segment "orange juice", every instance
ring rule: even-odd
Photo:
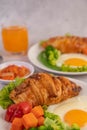
[[[26,27],[14,26],[10,26],[12,27],[7,27],[6,29],[6,27],[2,29],[2,37],[3,43],[5,50],[6,50],[13,53],[24,52],[26,52],[28,48],[28,32]]]

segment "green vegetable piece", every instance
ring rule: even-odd
[[[47,61],[50,63],[48,64],[50,64],[54,66],[55,66],[56,62],[56,60],[54,59],[52,60]]]
[[[49,126],[54,130],[63,130],[59,128],[61,128],[61,126],[59,124],[61,123],[57,124],[58,123],[54,118],[54,120],[47,117],[44,122],[44,124],[46,127],[50,127]]]
[[[47,47],[44,51],[40,52],[40,53],[37,58],[38,58],[39,61],[44,65],[49,68],[57,71],[70,72],[87,72],[87,66],[78,67],[74,67],[62,64],[64,65],[60,66],[57,66],[56,63],[61,54],[61,52],[56,49],[55,48],[51,46],[47,46]]]
[[[50,126],[55,130],[59,129],[60,128],[61,120],[59,116],[53,113],[51,113],[47,111],[46,110],[44,114],[45,118],[44,125],[48,127],[49,126]]]
[[[71,126],[71,130],[80,130],[80,127],[76,124],[75,123]]]
[[[53,126],[48,125],[50,126],[47,126],[47,130],[55,130],[51,127]]]
[[[6,109],[9,105],[13,104],[13,102],[9,97],[10,92],[16,87],[24,81],[24,79],[18,78],[17,78],[15,82],[12,82],[7,85],[4,86],[0,91],[0,106],[4,109]]]
[[[38,128],[36,127],[31,127],[33,128],[29,128],[29,130],[38,130]]]
[[[51,119],[48,117],[46,117],[44,123],[45,126],[47,127],[53,125],[51,124],[55,124],[55,122]]]
[[[53,52],[54,48],[54,47],[50,45],[48,46],[47,46],[45,50],[48,52],[48,51],[52,50]]]
[[[47,111],[44,112],[44,117],[47,118],[45,117],[52,119],[52,120],[56,120],[56,121],[60,122],[61,120],[59,116],[53,113],[51,113]]]
[[[47,46],[45,50],[47,56],[52,55],[53,55],[55,59],[59,59],[58,58],[60,55],[61,54],[60,51],[59,51],[55,48],[52,46]]]
[[[45,125],[41,125],[43,126],[38,127],[38,130],[47,130],[47,127]]]
[[[46,56],[46,55],[45,51],[43,51],[38,55],[37,59],[38,57],[38,59],[41,63],[49,68],[53,69],[54,70],[60,70],[60,67],[59,67],[55,65],[51,65],[48,60]]]
[[[53,113],[51,113],[47,111],[45,111],[44,114],[45,118],[44,125],[46,126],[47,130],[80,130],[79,126],[76,124],[72,124],[74,125],[70,126],[66,123],[62,122],[62,121],[59,116]]]
[[[53,60],[54,59],[54,55],[52,51],[49,51],[49,54],[47,58],[49,59],[47,60]]]
[[[59,51],[55,48],[52,46],[47,46],[44,52],[45,52],[47,58],[46,59],[48,60],[49,64],[54,65],[52,66],[56,65],[56,62],[61,53],[59,52],[61,51]]]
[[[58,59],[60,57],[61,53],[61,52],[56,49],[55,48],[54,53],[55,59]]]
[[[63,122],[61,122],[60,125],[60,130],[71,130],[71,127],[67,124]]]
[[[87,71],[87,66],[83,66],[83,68],[82,68],[84,72]]]

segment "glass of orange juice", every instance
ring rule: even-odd
[[[8,27],[3,27],[2,30],[2,40],[4,47],[7,52],[11,52],[13,54],[25,54],[27,52],[28,48],[28,31],[26,27],[18,26],[12,26]]]

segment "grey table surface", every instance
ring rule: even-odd
[[[0,52],[4,59],[4,63],[5,61],[14,60],[18,58],[19,57],[10,57],[7,55],[6,55],[3,47],[2,42],[1,30],[3,26],[14,25],[22,25],[27,26],[29,33],[29,48],[34,44],[38,43],[41,40],[43,40],[53,36],[61,35],[65,35],[66,33],[70,33],[74,35],[83,36],[87,36],[87,0],[6,0],[0,0]],[[75,76],[68,76],[72,78],[73,78],[87,82],[87,75],[79,75]],[[23,57],[21,57],[17,60],[23,60],[29,62],[29,60],[27,56]],[[37,70],[39,69],[35,68],[36,71],[39,71]]]

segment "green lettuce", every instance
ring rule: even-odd
[[[21,84],[24,80],[25,79],[17,78],[16,78],[15,82],[11,82],[7,85],[4,86],[0,91],[0,106],[4,109],[6,109],[9,105],[13,104],[13,102],[9,97],[10,92],[16,87]]]

